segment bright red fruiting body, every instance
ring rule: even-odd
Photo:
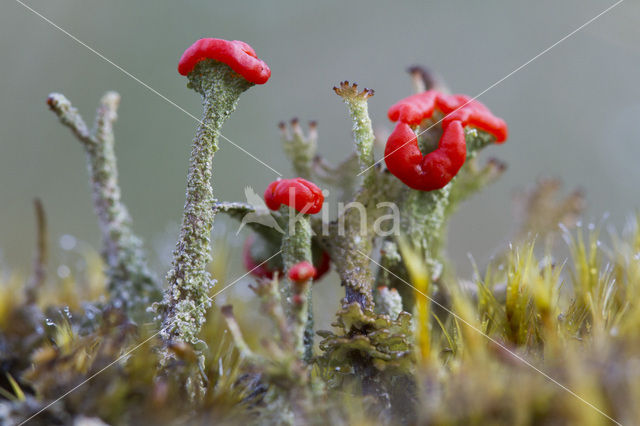
[[[248,81],[255,84],[263,84],[267,82],[270,77],[271,73],[270,69],[265,62],[257,58],[256,54],[252,47],[241,41],[235,40],[231,41],[213,38],[204,38],[197,41],[184,51],[178,65],[178,72],[182,75],[188,75],[194,68],[198,62],[207,59],[212,59],[226,64],[234,71],[239,74]]]
[[[413,126],[417,126],[424,120],[431,117],[434,111],[438,92],[434,91],[426,91],[408,97],[401,100],[389,108],[388,113],[388,117],[392,122],[400,121]]]
[[[436,109],[440,111],[445,116],[441,123],[445,129],[448,123],[455,121],[461,121],[463,127],[474,127],[491,134],[495,137],[497,143],[502,143],[507,139],[508,129],[504,120],[494,116],[487,107],[480,102],[465,95],[447,95],[431,90],[410,96],[399,101],[388,109],[388,116],[391,121],[400,121],[413,126],[419,125],[422,121],[431,117]]]
[[[324,201],[324,197],[320,188],[311,182],[301,178],[295,178],[293,179],[280,179],[271,183],[265,191],[264,196],[265,202],[268,208],[272,210],[278,210],[282,204],[289,206],[302,213],[313,214],[320,212]]]
[[[496,143],[501,144],[505,142],[508,136],[508,129],[506,123],[501,119],[492,115],[490,112],[482,110],[480,107],[472,107],[466,106],[445,116],[442,122],[443,129],[454,121],[460,121],[464,127],[469,126],[486,132],[492,135],[496,138]]]
[[[326,251],[322,251],[321,257],[319,261],[318,265],[315,269],[315,274],[313,278],[314,280],[318,280],[328,272],[330,268],[330,257]]]
[[[388,119],[399,122],[388,139],[385,149],[385,160],[388,170],[408,186],[416,190],[429,191],[442,188],[454,178],[466,160],[466,142],[463,128],[467,126],[477,128],[494,136],[497,143],[502,143],[506,140],[508,133],[507,125],[503,120],[493,115],[488,108],[481,103],[465,95],[447,95],[431,90],[407,97],[396,103],[388,111]],[[437,149],[425,155],[419,150],[417,137],[411,126],[417,126],[425,120],[432,117],[435,110],[439,110],[445,117],[441,120],[443,132]]]
[[[298,283],[307,281],[311,279],[316,276],[317,272],[315,267],[311,263],[306,261],[302,261],[294,265],[289,269],[288,274],[289,279],[294,282]]]
[[[267,262],[255,260],[252,254],[251,249],[255,241],[255,235],[252,234],[246,238],[243,247],[243,263],[247,271],[252,275],[261,278],[272,279],[277,271],[280,275],[283,271],[278,268],[271,270]],[[318,280],[328,272],[330,268],[330,258],[327,252],[323,251],[322,252],[318,260],[314,255],[314,261],[318,266],[313,268],[315,272],[313,278],[314,282]]]
[[[399,121],[387,142],[385,149],[385,160],[388,170],[409,187],[417,190],[428,191],[442,188],[453,179],[464,163],[466,158],[466,143],[464,131],[459,121],[453,121],[444,130],[437,149],[423,156],[418,146],[417,136],[408,124]]]

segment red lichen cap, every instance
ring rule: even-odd
[[[265,262],[266,259],[255,259],[251,249],[256,241],[256,236],[252,234],[245,239],[243,246],[243,263],[246,269],[250,274],[259,278],[273,279],[276,272],[281,275],[282,274],[282,270],[276,267],[272,270],[270,264]],[[314,262],[318,266],[314,267],[315,273],[313,277],[314,281],[321,279],[330,269],[330,258],[326,251],[322,251],[318,256],[314,256]]]
[[[278,210],[282,204],[289,206],[302,213],[313,214],[320,212],[324,201],[324,197],[320,188],[313,183],[301,178],[295,178],[293,179],[282,179],[272,182],[265,191],[264,196],[265,202],[268,208],[272,210]]]
[[[493,115],[487,110],[485,110],[483,104],[471,106],[470,104],[446,115],[442,122],[443,127],[447,127],[450,122],[456,121],[460,121],[464,127],[469,126],[486,132],[494,136],[496,143],[501,144],[505,142],[508,136],[508,129],[505,121]]]
[[[459,121],[450,122],[444,129],[437,149],[425,155],[419,149],[416,135],[408,124],[400,121],[388,139],[385,149],[385,162],[389,171],[410,188],[423,191],[430,191],[442,188],[453,179],[463,165],[466,159],[466,142],[463,127]]]
[[[263,84],[267,82],[270,77],[271,73],[270,69],[265,62],[257,58],[255,51],[247,44],[241,41],[235,40],[231,41],[213,38],[204,38],[197,41],[184,51],[178,65],[178,72],[182,75],[188,75],[194,68],[198,62],[207,59],[212,59],[226,64],[234,71],[239,74],[248,81],[255,84]]]
[[[389,108],[388,113],[388,117],[392,122],[400,121],[412,125],[419,125],[423,120],[432,116],[436,105],[436,98],[439,93],[432,90],[423,92],[404,98]]]
[[[496,138],[496,143],[500,144],[505,142],[508,136],[508,128],[505,121],[493,115],[489,109],[479,101],[464,95],[446,95],[440,94],[437,98],[435,107],[439,109],[446,115],[441,123],[445,128],[451,121],[460,121],[462,125],[477,128],[490,134]]]
[[[315,270],[314,280],[318,280],[328,272],[330,268],[330,257],[326,251],[322,251],[319,261],[315,263],[319,264]]]
[[[291,267],[288,273],[289,279],[294,282],[304,282],[310,280],[316,276],[316,269],[310,262],[304,261],[296,264]]]
[[[489,109],[482,103],[466,95],[447,95],[433,90],[429,90],[404,98],[389,108],[388,116],[391,121],[403,122],[411,126],[417,126],[424,120],[431,117],[434,111],[438,110],[445,115],[442,121],[443,130],[453,121],[460,121],[463,127],[474,127],[493,135],[496,139],[496,143],[502,143],[508,138],[508,129],[506,123],[501,119],[493,115]]]
[[[251,252],[251,248],[255,241],[255,235],[252,234],[247,237],[244,243],[243,248],[243,262],[245,267],[249,273],[260,278],[273,279],[275,272],[282,272],[277,270],[271,270],[268,264],[263,261],[259,262],[255,260]]]

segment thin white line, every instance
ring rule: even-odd
[[[600,409],[580,396],[570,389],[543,371],[536,367],[524,358],[509,349],[498,341],[483,332],[472,324],[467,321],[443,305],[421,291],[400,277],[377,262],[369,256],[358,249],[357,251],[362,255],[378,266],[416,291],[460,321],[462,322],[477,332],[502,349],[506,351],[514,357],[540,374],[550,381],[581,401],[602,415],[616,424],[622,426],[622,424],[617,421]]]
[[[149,341],[158,335],[163,330],[161,329],[116,359],[65,393],[17,425],[22,426],[73,392],[112,366],[135,351]],[[211,300],[224,291],[241,280],[256,269],[260,267],[276,256],[281,253],[281,250],[236,279],[231,283],[215,294],[209,299]]]
[[[278,255],[283,251],[281,250],[280,249],[277,253],[270,257],[241,276],[235,281],[222,289],[218,292],[211,296],[211,300],[228,288],[251,273],[256,269],[260,267],[265,264]]]
[[[88,378],[65,393],[25,420],[21,422],[18,426],[21,426],[28,422],[40,414],[45,411],[53,405],[73,392],[118,362],[122,359],[126,357],[149,341],[158,335],[162,330],[160,330],[155,333],[115,360],[107,365],[97,372],[92,375]]]
[[[182,107],[126,70],[106,57],[102,54],[50,20],[20,0],[14,0],[48,23],[69,37],[95,54],[102,59],[116,68],[120,71],[140,84],[147,89],[178,109],[202,125],[205,125],[202,121]],[[218,133],[222,138],[251,157],[271,170],[279,176],[283,176],[282,174],[255,156],[239,145],[229,139],[221,133]]]
[[[438,121],[416,135],[418,137],[429,130],[442,122],[448,115],[452,114],[478,98],[513,75],[540,57],[596,20],[623,2],[625,0],[618,0],[618,1],[562,38],[533,57],[500,79],[459,107],[443,117]],[[385,155],[379,160],[370,166],[358,173],[358,177],[387,158],[387,156],[391,155],[405,146],[410,143],[413,138],[412,138],[390,153]]]

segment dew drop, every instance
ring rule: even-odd
[[[61,236],[59,241],[60,247],[64,250],[68,250],[66,251],[72,250],[76,247],[77,243],[77,239],[74,236],[67,234]]]
[[[57,269],[57,273],[60,278],[64,279],[69,277],[71,272],[69,267],[66,265],[60,265]]]

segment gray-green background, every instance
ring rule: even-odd
[[[389,126],[385,113],[389,105],[412,91],[404,69],[412,63],[424,63],[440,72],[455,92],[477,94],[614,3],[600,0],[474,1],[255,1],[220,2],[196,0],[173,2],[117,0],[107,1],[29,0],[28,5],[195,115],[200,116],[199,96],[185,88],[186,80],[176,73],[177,58],[195,39],[206,36],[243,40],[251,44],[273,71],[267,85],[253,88],[241,98],[238,110],[222,130],[225,135],[276,169],[290,173],[279,144],[276,122],[293,116],[320,121],[320,152],[335,162],[352,150],[349,121],[344,106],[330,88],[345,78],[377,91],[369,106],[376,126]],[[34,236],[32,198],[41,196],[47,211],[52,239],[68,233],[97,246],[99,236],[91,204],[82,148],[47,109],[44,100],[50,91],[60,91],[71,99],[90,122],[99,97],[109,88],[123,95],[116,131],[121,183],[138,232],[149,241],[162,240],[168,225],[180,221],[189,148],[196,122],[13,0],[2,0],[0,11],[0,244],[5,264],[26,268],[30,262]],[[507,160],[509,168],[502,181],[475,198],[453,219],[451,250],[462,270],[468,270],[467,251],[482,262],[507,239],[513,228],[511,198],[515,189],[531,185],[539,176],[560,176],[568,188],[584,187],[589,201],[588,218],[597,219],[609,211],[609,223],[620,225],[639,203],[640,113],[640,3],[628,0],[483,95],[480,99],[510,124],[510,139],[505,145],[490,147],[487,154]],[[214,164],[214,188],[220,199],[242,200],[246,184],[260,192],[276,175],[239,150],[223,142]],[[165,239],[176,237],[170,230]]]

